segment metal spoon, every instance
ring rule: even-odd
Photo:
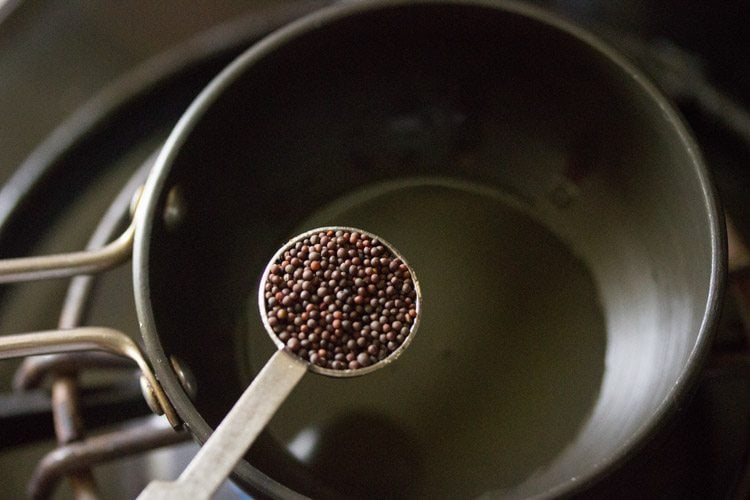
[[[418,325],[421,300],[419,285],[413,271],[395,248],[377,236],[359,229],[343,227],[313,229],[292,239],[277,252],[266,267],[261,279],[258,294],[260,312],[266,331],[279,349],[272,356],[176,481],[152,481],[138,498],[143,500],[175,498],[196,500],[209,498],[215,492],[307,371],[334,377],[349,377],[362,375],[381,368],[396,359],[405,349],[412,340]],[[280,339],[270,323],[266,297],[266,284],[274,268],[278,273],[278,265],[286,251],[295,247],[298,243],[325,232],[348,234],[356,233],[379,243],[385,247],[392,258],[400,260],[409,274],[413,283],[413,301],[415,316],[410,324],[408,333],[399,346],[385,357],[369,365],[343,369],[319,366],[294,354],[287,344]]]

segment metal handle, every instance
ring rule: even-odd
[[[176,412],[155,376],[139,347],[132,339],[122,332],[107,327],[78,327],[80,328],[34,332],[0,336],[0,360],[35,355],[91,350],[101,350],[130,358],[136,363],[152,389],[156,398],[161,406],[167,419],[173,427],[178,427],[181,422]]]
[[[135,231],[135,218],[133,217],[142,193],[142,186],[136,190],[131,199],[130,204],[131,223],[125,231],[115,240],[100,248],[81,251],[41,256],[13,258],[0,260],[0,284],[12,283],[69,277],[85,274],[91,274],[110,269],[126,261],[132,253]]]
[[[132,252],[135,229],[135,223],[131,222],[130,226],[115,240],[100,249],[44,256],[25,257],[0,260],[0,284],[42,280],[46,279],[70,277],[82,274],[90,274],[106,270],[125,262],[130,256]]]
[[[182,499],[203,500],[211,497],[228,475],[292,390],[307,371],[307,364],[283,350],[279,350],[269,360],[242,395],[177,480],[173,482],[161,481],[152,481],[137,499],[142,500],[151,500]]]

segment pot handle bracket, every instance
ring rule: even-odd
[[[51,354],[90,350],[100,350],[129,358],[135,362],[141,371],[145,380],[162,409],[167,419],[173,428],[179,428],[182,422],[155,376],[138,345],[127,335],[119,331],[105,327],[77,327],[79,328],[33,332],[0,336],[0,359],[9,359],[34,355]]]
[[[142,372],[144,391],[148,403],[156,413],[163,413],[173,428],[181,428],[182,422],[163,389],[137,343],[120,331],[104,327],[79,327],[75,328],[17,334],[0,336],[0,360],[36,355],[92,350],[99,350],[129,358],[134,361]],[[133,217],[129,226],[118,238],[98,249],[60,254],[4,259],[0,260],[0,284],[5,284],[70,277],[101,272],[110,269],[127,261],[132,253],[135,231],[135,221]],[[142,190],[138,190],[131,202],[131,216],[135,211]]]

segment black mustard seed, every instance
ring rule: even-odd
[[[334,370],[357,369],[365,367],[384,359],[402,345],[411,331],[417,315],[417,298],[412,276],[406,264],[377,239],[365,233],[343,230],[322,230],[298,241],[285,250],[271,266],[264,287],[264,298],[268,325],[290,352],[313,364]],[[399,334],[385,335],[393,330]]]

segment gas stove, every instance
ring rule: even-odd
[[[0,257],[46,254],[100,246],[119,234],[127,223],[130,202],[172,126],[202,87],[240,52],[272,30],[328,3],[319,1],[275,2],[193,2],[189,5],[127,1],[112,5],[80,5],[52,0],[47,2],[0,2],[0,104]],[[636,9],[607,2],[548,1],[539,3],[592,30],[621,50],[646,72],[682,112],[702,148],[730,222],[730,282],[721,321],[710,354],[692,395],[663,425],[659,433],[602,482],[579,495],[583,498],[744,498],[750,495],[750,350],[750,255],[745,244],[750,237],[750,61],[738,52],[750,42],[747,6],[738,2],[715,10],[698,2],[643,2]],[[5,497],[82,497],[93,491],[104,498],[134,498],[151,478],[175,478],[196,450],[187,433],[177,433],[151,414],[142,396],[132,365],[116,358],[88,354],[0,363],[1,396],[0,467],[4,474],[0,492]],[[0,331],[6,334],[85,324],[104,324],[138,336],[130,272],[126,265],[97,277],[20,284],[0,288]],[[244,494],[229,482],[220,495],[230,499]]]

